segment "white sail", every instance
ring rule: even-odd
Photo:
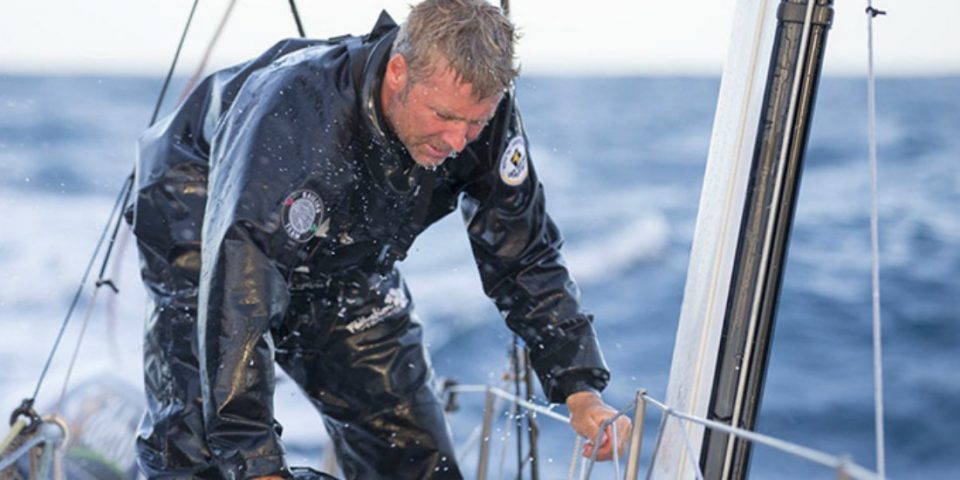
[[[689,265],[667,393],[667,404],[678,410],[706,418],[718,356],[718,352],[748,182],[776,25],[776,12],[779,0],[738,0],[720,90]],[[691,423],[681,424],[674,419],[667,424],[655,461],[655,479],[694,478],[692,463],[698,463],[704,428]],[[685,429],[694,454],[690,459],[681,427]]]

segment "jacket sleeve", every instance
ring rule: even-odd
[[[282,72],[248,80],[217,130],[212,145],[209,196],[204,219],[198,317],[200,369],[207,444],[227,478],[245,478],[287,471],[273,410],[274,376],[273,349],[270,329],[283,319],[289,303],[288,280],[293,269],[301,262],[325,214],[324,200],[332,195],[327,183],[315,179],[324,178],[333,183],[337,177],[315,171],[322,163],[315,156],[327,146],[319,136],[301,135],[306,131],[319,131],[319,113],[325,109],[303,78]]]
[[[478,141],[481,147],[473,151],[480,163],[487,165],[479,179],[467,187],[461,203],[470,241],[486,294],[493,299],[511,329],[523,338],[530,352],[532,366],[537,373],[547,399],[555,403],[563,403],[567,396],[578,391],[604,389],[610,377],[592,324],[592,317],[581,310],[578,289],[567,268],[560,253],[562,238],[556,226],[546,212],[543,188],[538,179],[527,149],[527,140],[518,112],[508,96],[488,130],[489,134]]]

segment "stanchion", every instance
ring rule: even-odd
[[[625,480],[634,480],[638,479],[641,445],[644,425],[646,402],[645,398],[646,394],[646,390],[642,389],[637,392],[635,401],[636,406],[630,440],[630,447],[628,451]]]
[[[485,480],[487,472],[489,459],[489,449],[493,417],[493,410],[494,394],[491,388],[487,387],[480,443],[480,450],[478,462],[477,480]]]

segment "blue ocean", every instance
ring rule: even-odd
[[[532,144],[532,158],[546,187],[548,209],[566,236],[565,253],[596,326],[614,377],[605,398],[618,408],[627,404],[640,387],[661,400],[665,395],[719,85],[716,77],[532,77],[522,78],[517,95]],[[122,182],[131,171],[138,134],[146,127],[162,81],[158,78],[0,75],[0,273],[0,419],[30,395]],[[878,85],[879,200],[887,470],[893,478],[959,478],[960,426],[960,134],[960,78],[882,78]],[[866,94],[865,79],[826,77],[822,82],[814,115],[758,428],[761,432],[833,454],[844,454],[872,469],[876,462],[874,444]],[[512,337],[491,302],[483,296],[459,215],[451,215],[418,240],[404,266],[439,375],[466,384],[502,384]],[[37,400],[41,407],[57,402],[85,314],[90,320],[70,385],[109,374],[140,389],[140,340],[146,308],[132,239],[122,231],[116,246],[118,262],[106,272],[120,288],[119,296],[101,288],[94,303],[87,294],[79,305]],[[277,408],[294,464],[318,464],[325,434],[320,419],[287,379],[278,386]],[[568,427],[541,416],[540,468],[543,478],[566,478],[575,438]],[[758,446],[751,461],[753,478],[835,478],[834,471]],[[508,414],[496,417],[491,472],[516,477],[515,430]],[[450,422],[458,444],[465,442],[480,422],[483,396],[463,394]],[[643,446],[643,467],[648,466],[660,415],[650,411]],[[475,472],[476,452],[471,450],[461,458],[465,472]],[[162,112],[169,112],[184,81],[175,82]],[[612,478],[611,465],[596,469],[593,478]]]

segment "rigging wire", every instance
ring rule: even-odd
[[[289,0],[289,3],[294,20],[296,24],[299,35],[302,38],[306,38],[306,34],[296,5],[295,0]]]
[[[123,187],[115,202],[108,221],[104,228],[96,245],[94,252],[89,261],[67,313],[62,323],[55,341],[46,361],[32,395],[28,400],[31,405],[37,396],[51,364],[53,358],[61,341],[67,325],[73,312],[77,305],[82,294],[83,290],[96,259],[110,229],[111,221],[116,214],[122,216],[122,210],[121,205],[128,197],[129,191],[132,187],[133,180],[133,176],[128,176],[124,183]],[[109,260],[106,257],[104,261]]]
[[[116,287],[111,280],[105,280],[103,276],[112,254],[112,249],[119,231],[120,224],[132,190],[135,176],[135,172],[131,172],[126,178],[120,191],[86,268],[47,358],[31,397],[24,399],[20,407],[14,411],[14,416],[25,414],[35,416],[32,406],[42,386],[64,334],[70,319],[78,304],[97,257],[105,241],[111,225],[116,218],[109,244],[104,256],[96,285],[97,290],[105,284],[117,291]],[[149,125],[154,124],[163,101],[188,31],[196,10],[199,0],[194,1],[173,59],[153,112]]]
[[[95,284],[98,288],[104,285],[109,286],[116,294],[120,291],[112,280],[103,278],[110,258],[111,258],[116,241],[123,219],[123,213],[130,200],[134,178],[133,172],[126,179],[121,191],[125,191],[121,208],[119,213],[116,218],[111,236],[105,252],[105,257],[98,274],[98,278]]]
[[[123,199],[119,211],[115,213],[116,217],[113,229],[103,260],[95,286],[87,306],[86,314],[71,357],[63,383],[60,396],[57,405],[57,412],[62,412],[63,403],[83,339],[92,315],[100,288],[105,285],[109,286],[116,294],[120,292],[113,281],[104,277],[123,219],[124,210],[130,199],[134,177],[132,175],[127,177],[122,189]]]
[[[517,440],[516,444],[517,472],[517,479],[522,478],[523,467],[528,459],[531,464],[531,477],[535,480],[539,477],[539,462],[536,443],[539,433],[539,429],[532,412],[521,413],[518,408],[516,420],[516,426]],[[516,397],[520,399],[521,368],[522,361],[525,378],[525,383],[528,401],[532,399],[531,391],[529,357],[527,348],[520,344],[518,335],[514,333],[513,338],[512,354],[514,393]],[[529,450],[525,459],[523,452],[523,429],[524,417],[526,417],[529,431]],[[504,16],[510,18],[510,0],[500,0],[500,6]],[[515,98],[515,90],[511,88],[510,96]]]
[[[63,403],[66,396],[69,385],[79,352],[81,346],[89,324],[96,302],[97,297],[100,290],[98,289],[93,290],[90,300],[88,302],[86,312],[74,348],[64,379],[54,413],[63,413]]]
[[[214,34],[211,38],[206,47],[200,62],[187,83],[182,89],[176,104],[177,107],[184,102],[200,78],[236,4],[236,0],[231,0],[223,14]],[[151,123],[151,127],[155,121],[176,65],[197,4],[195,3],[189,16],[172,62],[156,105]],[[112,300],[116,297],[109,297],[107,311],[107,326],[109,334],[109,343],[111,354],[115,359],[119,359],[119,349],[117,345],[115,331],[115,305]],[[129,235],[129,230],[124,230],[119,247],[122,253],[125,249]],[[114,263],[113,278],[119,277],[119,263]],[[117,288],[111,285],[116,293]],[[103,276],[103,271],[101,270],[101,281]],[[117,226],[119,229],[119,220]]]
[[[172,61],[162,87],[152,115],[149,124],[150,127],[155,123],[168,87],[174,72],[186,37],[193,19],[199,0],[194,0],[192,7],[185,25]]]
[[[218,41],[236,4],[236,0],[231,0],[224,12],[219,23],[204,52],[200,62],[193,74],[182,91],[177,103],[178,105],[182,103],[192,91],[194,86],[196,85],[204,71],[214,48]]]
[[[880,479],[886,478],[885,471],[884,425],[882,355],[879,268],[879,241],[878,225],[879,221],[878,204],[878,173],[876,127],[876,103],[873,36],[873,21],[876,16],[887,13],[872,7],[872,0],[867,0],[867,38],[868,60],[867,82],[868,108],[868,151],[871,180],[871,200],[870,223],[871,247],[872,318],[873,344],[875,419],[877,470]]]
[[[177,64],[184,43],[197,7],[199,0],[195,0],[192,6],[179,41],[174,57],[169,68],[149,122],[149,127],[155,123]],[[181,104],[196,82],[208,59],[213,46],[220,34],[236,0],[232,0],[213,38],[207,48],[200,65],[182,92],[177,104]],[[108,340],[111,354],[115,359],[119,359],[119,349],[117,345],[115,333],[115,306],[112,302],[114,297],[110,297],[107,309],[107,328],[109,333]],[[122,215],[117,217],[117,223],[97,281],[97,287],[107,284],[115,293],[119,293],[115,283],[111,279],[104,280],[103,276],[119,231]],[[60,401],[61,404],[79,348],[89,317],[88,311],[67,375]],[[125,231],[119,246],[121,253],[125,250],[129,231]],[[114,263],[113,278],[119,277],[119,263]],[[96,298],[96,290],[91,300],[91,307]],[[128,176],[132,180],[135,176],[135,170]],[[127,206],[126,199],[121,210],[125,210]]]
[[[135,172],[131,172],[127,177],[111,211],[109,219],[102,232],[69,308],[60,328],[31,397],[27,398],[15,412],[28,413],[32,412],[32,406],[44,381],[71,317],[78,303],[97,257],[104,242],[111,223],[116,218],[108,246],[103,258],[96,285],[97,289],[106,285],[116,292],[119,292],[113,281],[104,278],[104,274],[109,263],[123,217],[123,212],[128,204],[133,188]],[[189,13],[175,52],[150,119],[149,127],[155,123],[177,64],[198,5],[199,0],[194,0]],[[301,35],[304,36],[303,30],[294,0],[289,1]],[[213,40],[208,48],[212,48],[236,0],[229,7]],[[82,339],[81,335],[68,371],[71,372],[76,358],[76,352]],[[97,297],[94,295],[91,302]]]
[[[118,295],[107,296],[105,309],[106,313],[105,323],[107,334],[107,339],[110,355],[115,364],[119,364],[122,362],[117,334],[117,301]],[[131,235],[131,229],[121,229],[116,241],[117,255],[122,256],[128,246]],[[119,262],[114,262],[111,271],[111,279],[113,279],[115,285],[121,283],[123,261]]]

